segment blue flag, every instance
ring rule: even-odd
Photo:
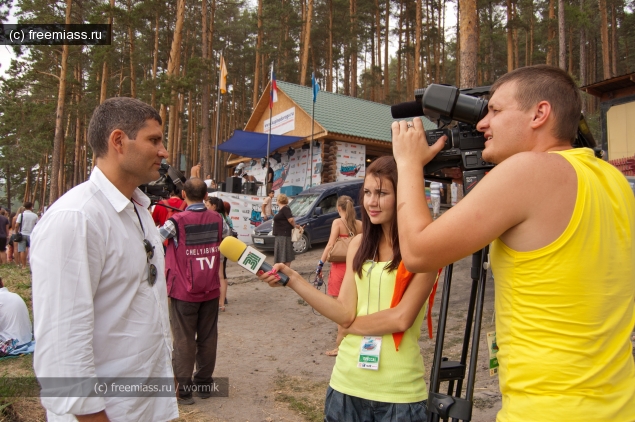
[[[313,100],[314,104],[316,102],[318,91],[319,93],[320,88],[319,84],[316,81],[314,71],[312,74],[312,84]]]

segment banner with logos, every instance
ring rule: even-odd
[[[281,188],[286,187],[290,187],[287,191],[296,194],[310,186],[315,186],[321,184],[322,162],[321,146],[314,146],[313,151],[313,167],[311,172],[309,157],[310,150],[301,148],[293,149],[291,156],[287,151],[280,154],[280,162],[270,157],[270,165],[274,171],[273,188],[276,194],[281,193]],[[257,161],[253,166],[249,165],[244,168],[247,174],[254,176],[256,180],[263,183],[263,186],[258,193],[263,196],[265,192],[264,184],[266,173],[266,167],[263,167],[261,161]]]
[[[263,201],[265,197],[259,196],[245,195],[222,192],[213,192],[208,195],[217,197],[226,202],[230,203],[231,209],[228,215],[232,222],[234,230],[238,233],[238,239],[247,244],[252,244],[251,234],[253,229],[262,223],[262,219],[261,214]],[[278,206],[274,197],[272,207],[274,215],[278,212]]]
[[[365,145],[342,142],[336,142],[337,146],[337,157],[336,162],[338,171],[337,172],[337,181],[348,180],[360,178],[363,179],[365,176],[365,155],[366,157]]]
[[[293,107],[281,113],[271,117],[271,134],[282,135],[295,129],[295,107]],[[270,120],[266,119],[264,122],[264,133],[269,133]]]

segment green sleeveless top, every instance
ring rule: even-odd
[[[417,316],[413,324],[405,333],[397,353],[392,334],[383,335],[378,370],[361,369],[357,367],[362,337],[350,334],[345,337],[340,345],[330,382],[332,388],[341,393],[369,400],[393,403],[412,403],[427,399],[428,393],[424,377],[425,370],[418,342],[420,330],[427,305],[427,301]],[[368,262],[363,266],[361,279],[357,274],[355,278],[357,289],[357,316],[363,316],[390,308],[397,271],[389,272],[384,268],[389,262],[379,262],[374,265],[369,277],[368,272],[372,264]]]

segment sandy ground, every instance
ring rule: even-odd
[[[325,351],[334,348],[336,324],[316,314],[292,290],[283,288],[270,288],[233,263],[228,263],[228,276],[229,282],[227,311],[220,314],[218,354],[215,377],[229,377],[230,391],[228,398],[195,399],[196,403],[190,406],[180,406],[181,415],[190,414],[201,416],[200,420],[243,421],[301,421],[303,417],[283,403],[274,399],[276,386],[274,380],[282,374],[300,376],[308,381],[328,382],[335,359],[324,355]],[[486,332],[493,331],[493,283],[489,281],[486,290],[486,299],[476,381],[473,421],[489,422],[495,420],[495,415],[501,405],[497,377],[490,378],[487,363]],[[469,278],[471,257],[455,263],[444,355],[457,360],[460,352],[471,283]],[[325,245],[317,245],[308,252],[298,256],[291,266],[307,277],[312,273]],[[427,325],[424,321],[420,343],[426,368],[430,369],[435,343],[428,338]],[[440,284],[433,310],[433,318],[435,335],[442,288]],[[268,252],[268,262],[273,262],[273,255]],[[429,373],[425,379],[429,383]],[[447,389],[442,384],[441,391]]]

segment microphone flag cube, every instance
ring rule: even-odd
[[[254,274],[260,269],[265,260],[266,256],[262,253],[253,248],[248,246],[237,262],[241,266]]]

